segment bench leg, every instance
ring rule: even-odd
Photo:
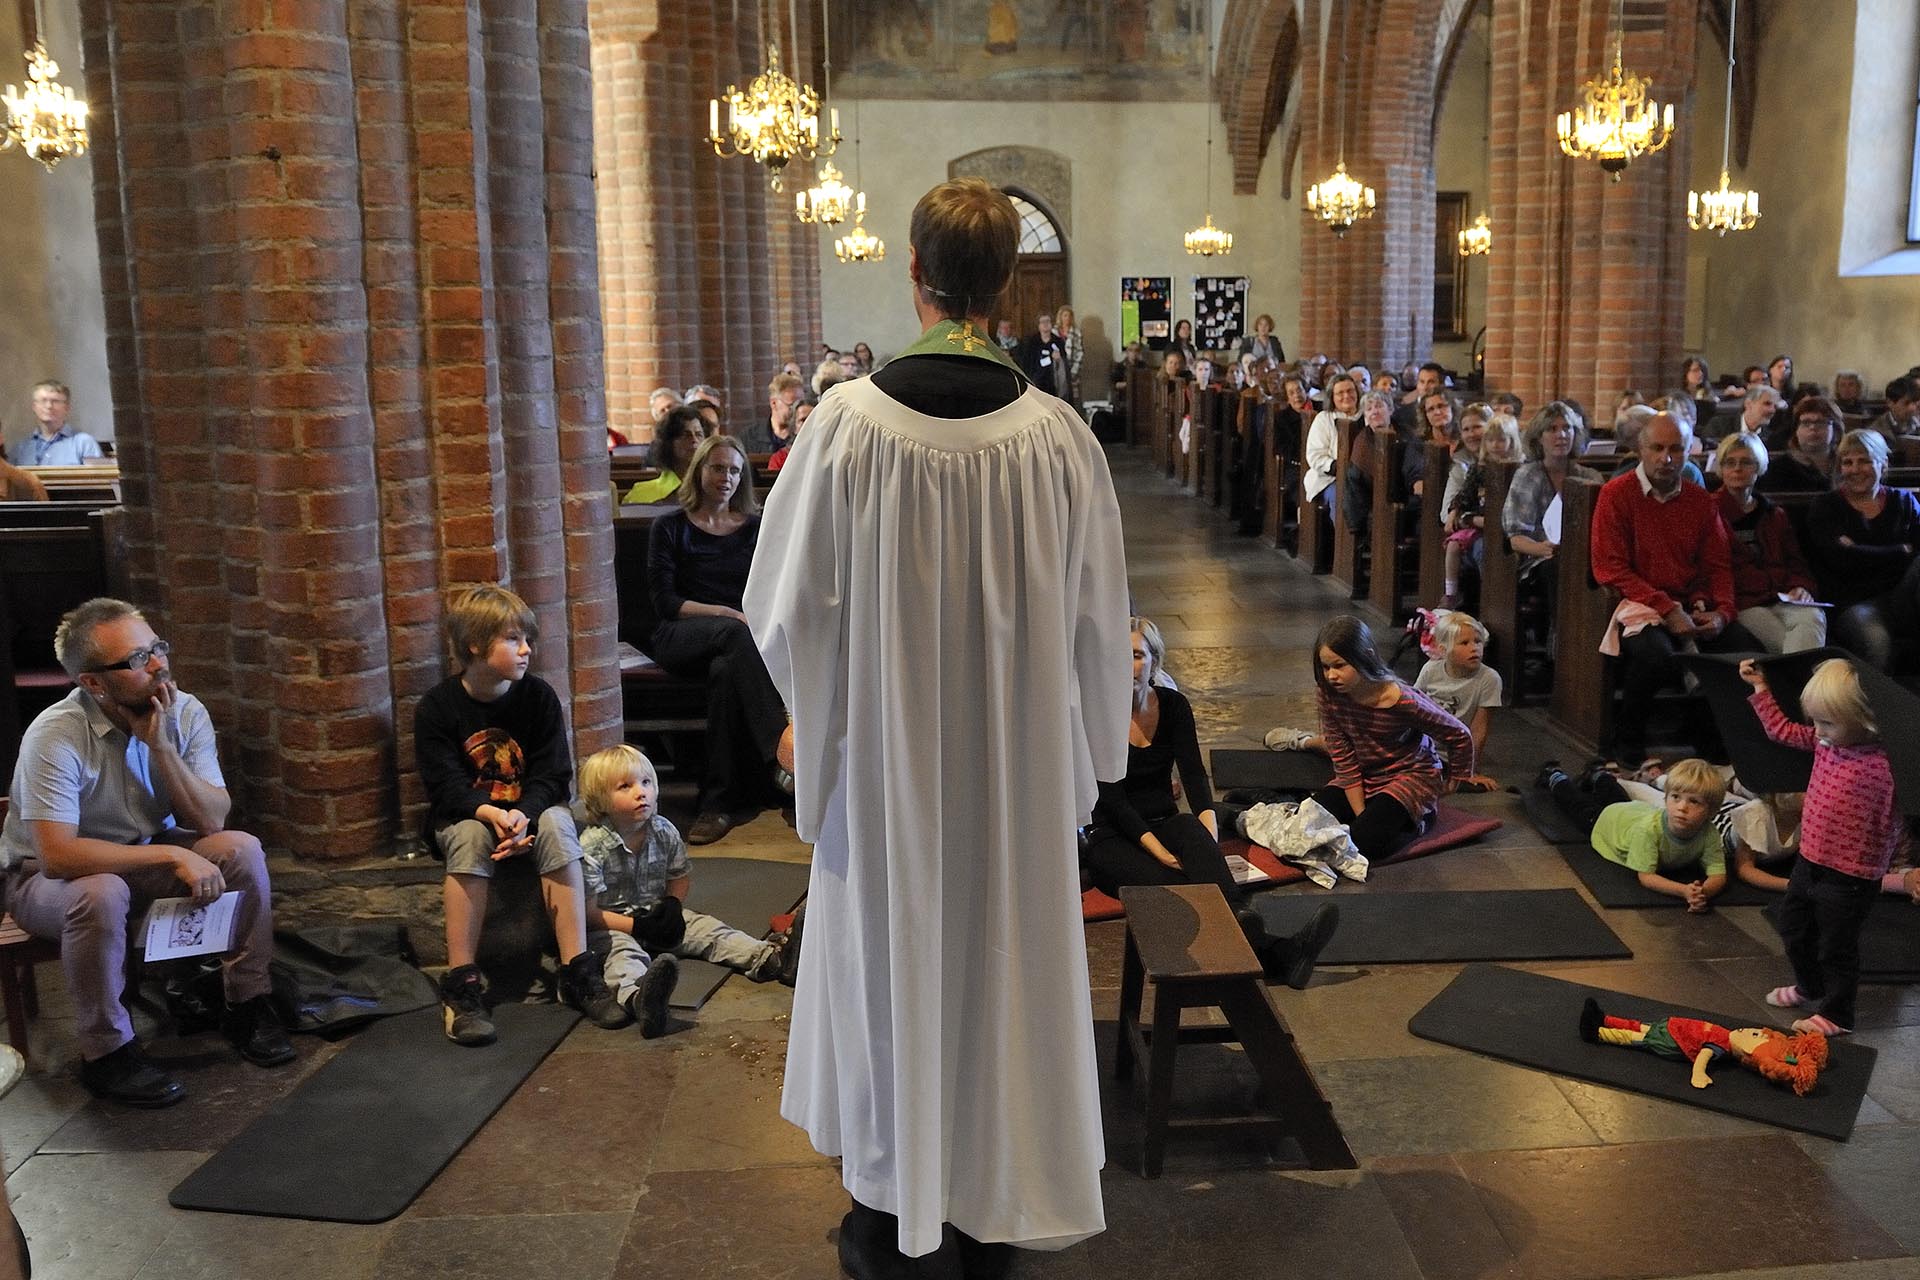
[[[5,1011],[10,1043],[24,1057],[30,1057],[29,1041],[28,1006],[25,998],[26,984],[31,983],[31,965],[20,966],[9,956],[0,965],[0,986],[3,990]]]
[[[1130,925],[1126,931],[1114,1072],[1115,1079],[1124,1081],[1131,1079],[1134,1062],[1134,1053],[1130,1029],[1138,1023],[1144,987],[1144,969]]]
[[[25,1010],[28,1016],[37,1018],[39,1014],[39,1006],[34,966],[30,963],[18,966]]]
[[[1178,1045],[1181,1005],[1164,986],[1157,990],[1148,1070],[1143,1155],[1143,1174],[1148,1179],[1160,1177],[1166,1141],[1176,1054]]]
[[[1220,1005],[1270,1097],[1285,1108],[1289,1125],[1313,1169],[1356,1169],[1357,1163],[1322,1091],[1299,1055],[1294,1039],[1282,1022],[1263,987],[1252,980],[1221,992]]]

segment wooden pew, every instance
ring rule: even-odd
[[[1605,657],[1598,650],[1618,597],[1612,591],[1600,589],[1593,579],[1590,536],[1593,510],[1602,484],[1570,476],[1562,487],[1562,538],[1556,554],[1558,583],[1554,647],[1555,667],[1549,714],[1553,724],[1590,749],[1606,739],[1611,710],[1611,689]],[[1509,678],[1509,689],[1517,682]]]
[[[1328,574],[1331,566],[1331,531],[1328,525],[1328,508],[1327,496],[1337,484],[1338,471],[1336,466],[1335,485],[1329,485],[1316,500],[1308,500],[1305,486],[1307,446],[1312,427],[1312,417],[1307,417],[1301,422],[1299,448],[1299,467],[1297,557],[1315,575]]]
[[[662,772],[697,779],[699,745],[706,727],[706,692],[704,684],[675,676],[649,659],[639,666],[622,665],[623,736],[642,744]],[[619,639],[645,655],[657,619],[647,585],[647,554],[653,522],[670,507],[654,504],[614,508],[613,527]]]
[[[1288,463],[1298,452],[1299,439],[1289,441],[1282,439],[1280,403],[1255,392],[1243,393],[1243,402],[1251,405],[1250,412],[1261,420],[1262,436],[1268,444],[1259,461],[1265,497],[1260,536],[1269,546],[1284,550],[1287,500],[1292,491]]]
[[[1156,372],[1145,366],[1125,368],[1125,442],[1131,449],[1150,445],[1150,424],[1152,417],[1155,393]]]
[[[1375,470],[1368,530],[1369,557],[1367,598],[1370,605],[1390,622],[1397,621],[1398,608],[1399,528],[1405,508],[1404,502],[1395,500],[1403,445],[1396,439],[1390,439],[1382,450],[1378,439],[1374,443]]]
[[[1343,511],[1333,519],[1333,561],[1331,575],[1353,597],[1358,597],[1358,540]],[[1334,484],[1325,492],[1338,495],[1332,506],[1337,510],[1344,506],[1348,498],[1346,479],[1350,465],[1354,439],[1366,428],[1360,419],[1356,418],[1339,426]]]
[[[1519,464],[1512,462],[1486,463],[1485,506],[1486,521],[1480,580],[1479,620],[1488,628],[1490,639],[1487,663],[1503,673],[1509,706],[1521,705],[1525,699],[1524,660],[1525,652],[1519,602],[1519,558],[1507,542],[1501,518],[1507,495]]]
[[[4,517],[19,523],[0,526],[0,776],[10,778],[21,732],[30,716],[60,696],[70,683],[55,656],[53,639],[60,617],[83,601],[112,592],[115,577],[108,572],[108,514],[96,505],[70,503],[0,503]]]
[[[109,460],[103,463],[77,466],[23,468],[38,479],[47,490],[50,498],[94,502],[96,506],[115,505],[120,502],[120,478],[118,464]]]
[[[1428,444],[1424,481],[1425,499],[1417,536],[1418,552],[1417,605],[1433,608],[1442,597],[1445,589],[1444,568],[1446,530],[1441,506],[1451,466],[1451,451],[1446,445]]]

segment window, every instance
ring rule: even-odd
[[[1458,341],[1467,337],[1465,327],[1467,307],[1465,260],[1458,255],[1458,234],[1466,225],[1468,192],[1437,192],[1436,196],[1433,323],[1433,339],[1440,341]]]
[[[1050,217],[1042,210],[1020,195],[1014,194],[1009,197],[1020,220],[1019,254],[1062,253],[1063,245],[1059,233]]]
[[[1910,243],[1920,243],[1920,101],[1916,102],[1915,129],[1912,172],[1906,240]]]

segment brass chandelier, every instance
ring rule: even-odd
[[[1213,225],[1209,208],[1205,213],[1204,224],[1186,232],[1183,238],[1185,250],[1188,254],[1206,257],[1225,256],[1232,251],[1233,238],[1230,232]],[[1205,17],[1207,36],[1207,93],[1204,108],[1207,130],[1206,186],[1203,192],[1203,203],[1209,203],[1211,189],[1212,129],[1214,94],[1211,12],[1211,0],[1207,1]]]
[[[798,82],[781,70],[778,40],[769,40],[767,66],[743,90],[730,83],[724,96],[727,128],[722,132],[722,99],[710,99],[710,127],[708,139],[717,156],[743,155],[768,168],[772,190],[783,191],[782,174],[788,162],[832,155],[840,139],[836,111],[829,111],[826,133],[821,130],[819,94],[809,85]],[[792,0],[789,4],[789,33],[797,44],[797,17]]]
[[[1588,81],[1583,88],[1581,106],[1557,116],[1557,134],[1562,151],[1571,158],[1595,160],[1617,183],[1626,167],[1639,156],[1657,152],[1668,144],[1674,131],[1674,107],[1648,99],[1651,79],[1623,71],[1624,11],[1616,5],[1612,68],[1606,77]]]
[[[834,246],[836,256],[841,263],[856,264],[884,261],[885,245],[883,240],[867,231],[864,226],[866,207],[866,194],[862,191],[856,194],[854,202],[854,225],[848,233],[836,238]],[[860,124],[859,99],[854,104],[854,151],[857,176],[861,169]]]
[[[0,132],[0,151],[16,146],[50,172],[61,159],[86,153],[89,137],[87,128],[88,106],[84,100],[76,98],[71,88],[58,83],[59,66],[49,55],[39,36],[45,22],[37,2],[33,38],[25,54],[26,76],[24,90],[9,83],[0,98],[5,108],[4,130]]]
[[[1471,226],[1457,233],[1458,251],[1460,257],[1484,256],[1490,253],[1493,238],[1490,226],[1489,216],[1483,211],[1476,218]]]
[[[1341,89],[1338,95],[1338,134],[1339,158],[1333,174],[1308,188],[1307,201],[1310,210],[1328,225],[1337,237],[1342,237],[1355,222],[1371,216],[1377,205],[1375,190],[1357,181],[1347,173],[1344,162],[1345,124],[1345,69],[1347,61],[1347,13],[1352,9],[1350,5],[1342,8]]]
[[[1718,189],[1688,192],[1688,223],[1692,230],[1710,230],[1723,237],[1728,233],[1752,229],[1760,216],[1757,191],[1731,189],[1729,165],[1731,110],[1733,92],[1734,48],[1737,17],[1737,0],[1730,0],[1727,40],[1726,102],[1723,118],[1723,155]]]
[[[855,203],[856,192],[845,184],[842,173],[829,160],[817,167],[814,185],[796,194],[796,216],[801,223],[836,226],[847,218]],[[829,22],[830,0],[822,0],[822,44],[824,71],[823,86],[827,101],[831,102],[831,52]],[[864,210],[864,194],[859,195],[859,206]]]

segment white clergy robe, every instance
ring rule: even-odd
[[[836,386],[811,417],[768,502],[744,603],[759,649],[794,718],[798,833],[815,847],[781,1112],[824,1154],[841,1157],[844,1186],[864,1206],[899,1215],[901,1251],[917,1257],[938,1247],[943,1220],[981,1240],[1059,1249],[1104,1229],[1098,1172],[1104,1162],[1075,839],[1096,798],[1096,779],[1125,775],[1131,672],[1127,585],[1117,500],[1100,446],[1070,407],[1035,389],[988,415],[949,421],[910,410],[864,379]]]

